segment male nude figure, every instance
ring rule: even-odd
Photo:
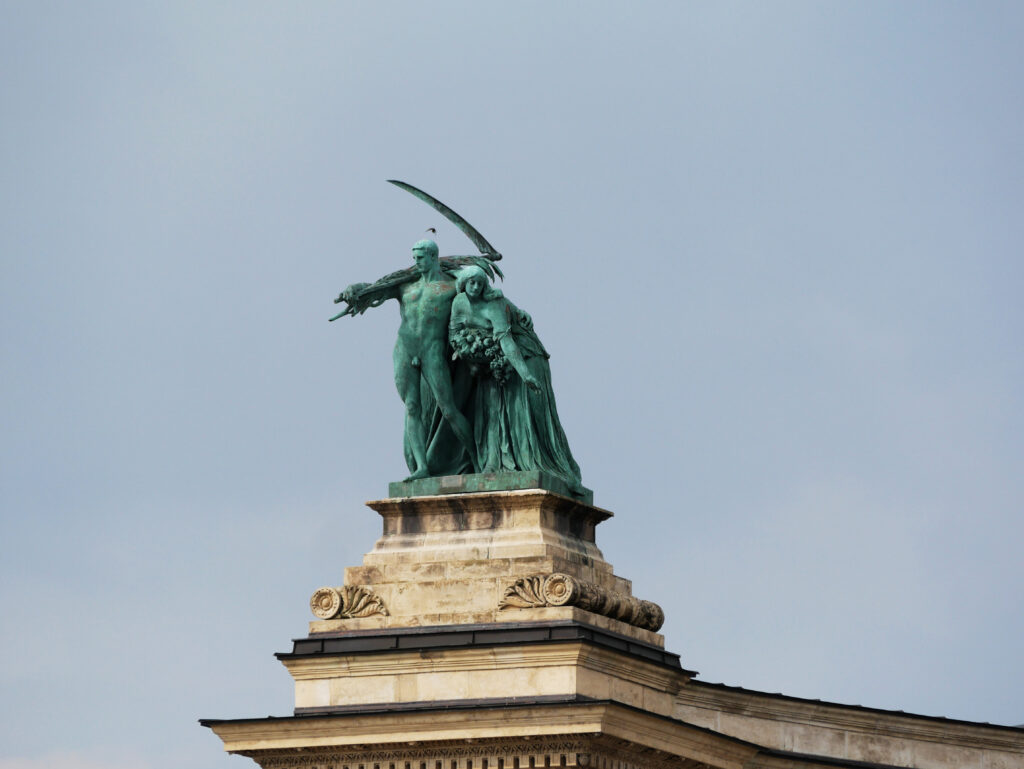
[[[412,251],[416,270],[421,278],[394,287],[388,291],[387,298],[399,299],[401,322],[393,355],[395,383],[405,406],[405,441],[414,461],[408,481],[429,476],[426,445],[427,426],[423,424],[420,391],[422,381],[426,383],[444,417],[467,452],[475,472],[478,465],[472,430],[468,421],[455,405],[448,359],[448,331],[452,302],[456,294],[456,280],[441,270],[437,244],[430,240],[421,240],[414,245]],[[353,284],[341,294],[346,300],[368,284]]]

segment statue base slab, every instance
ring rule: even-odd
[[[522,490],[536,489],[548,491],[573,498],[588,505],[593,505],[593,490],[583,488],[583,495],[574,495],[564,479],[542,470],[530,471],[508,471],[432,477],[409,481],[393,482],[389,484],[389,496],[393,498],[421,497],[454,494]]]

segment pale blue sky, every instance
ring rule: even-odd
[[[339,289],[406,265],[410,244],[436,225],[443,253],[465,253],[471,244],[420,202],[383,181],[400,177],[449,202],[505,254],[506,294],[532,314],[551,359],[559,410],[586,483],[616,516],[598,530],[598,545],[638,594],[665,607],[667,645],[704,679],[806,697],[998,723],[1024,723],[1024,564],[1024,377],[1021,245],[1024,241],[1024,9],[1019,3],[473,3],[15,2],[0,3],[0,281],[2,562],[0,566],[0,769],[240,766],[195,719],[290,714],[292,681],[271,655],[305,633],[310,593],[358,562],[380,532],[377,516],[362,505],[403,475],[400,403],[390,379],[396,307],[328,325]]]

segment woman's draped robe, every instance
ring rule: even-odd
[[[522,326],[518,319],[519,315],[502,296],[485,301],[501,303],[509,327],[496,333],[489,323],[478,318],[468,318],[463,322],[467,328],[476,328],[483,334],[489,334],[498,342],[506,335],[510,335],[522,354],[528,368],[539,384],[539,391],[531,390],[510,365],[505,377],[496,377],[487,365],[479,363],[471,365],[474,380],[464,412],[472,426],[480,464],[484,472],[511,470],[541,470],[563,479],[574,493],[583,494],[580,470],[572,455],[557,413],[549,363],[549,355],[535,332]],[[460,356],[464,357],[458,341],[453,333],[453,347]]]

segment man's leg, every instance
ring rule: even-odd
[[[419,367],[413,365],[413,357],[408,354],[400,339],[395,347],[393,357],[395,384],[405,407],[404,436],[405,444],[412,456],[414,466],[410,467],[411,473],[407,480],[427,477],[429,473],[426,457],[425,430],[422,419],[420,392],[420,382],[421,372]]]

